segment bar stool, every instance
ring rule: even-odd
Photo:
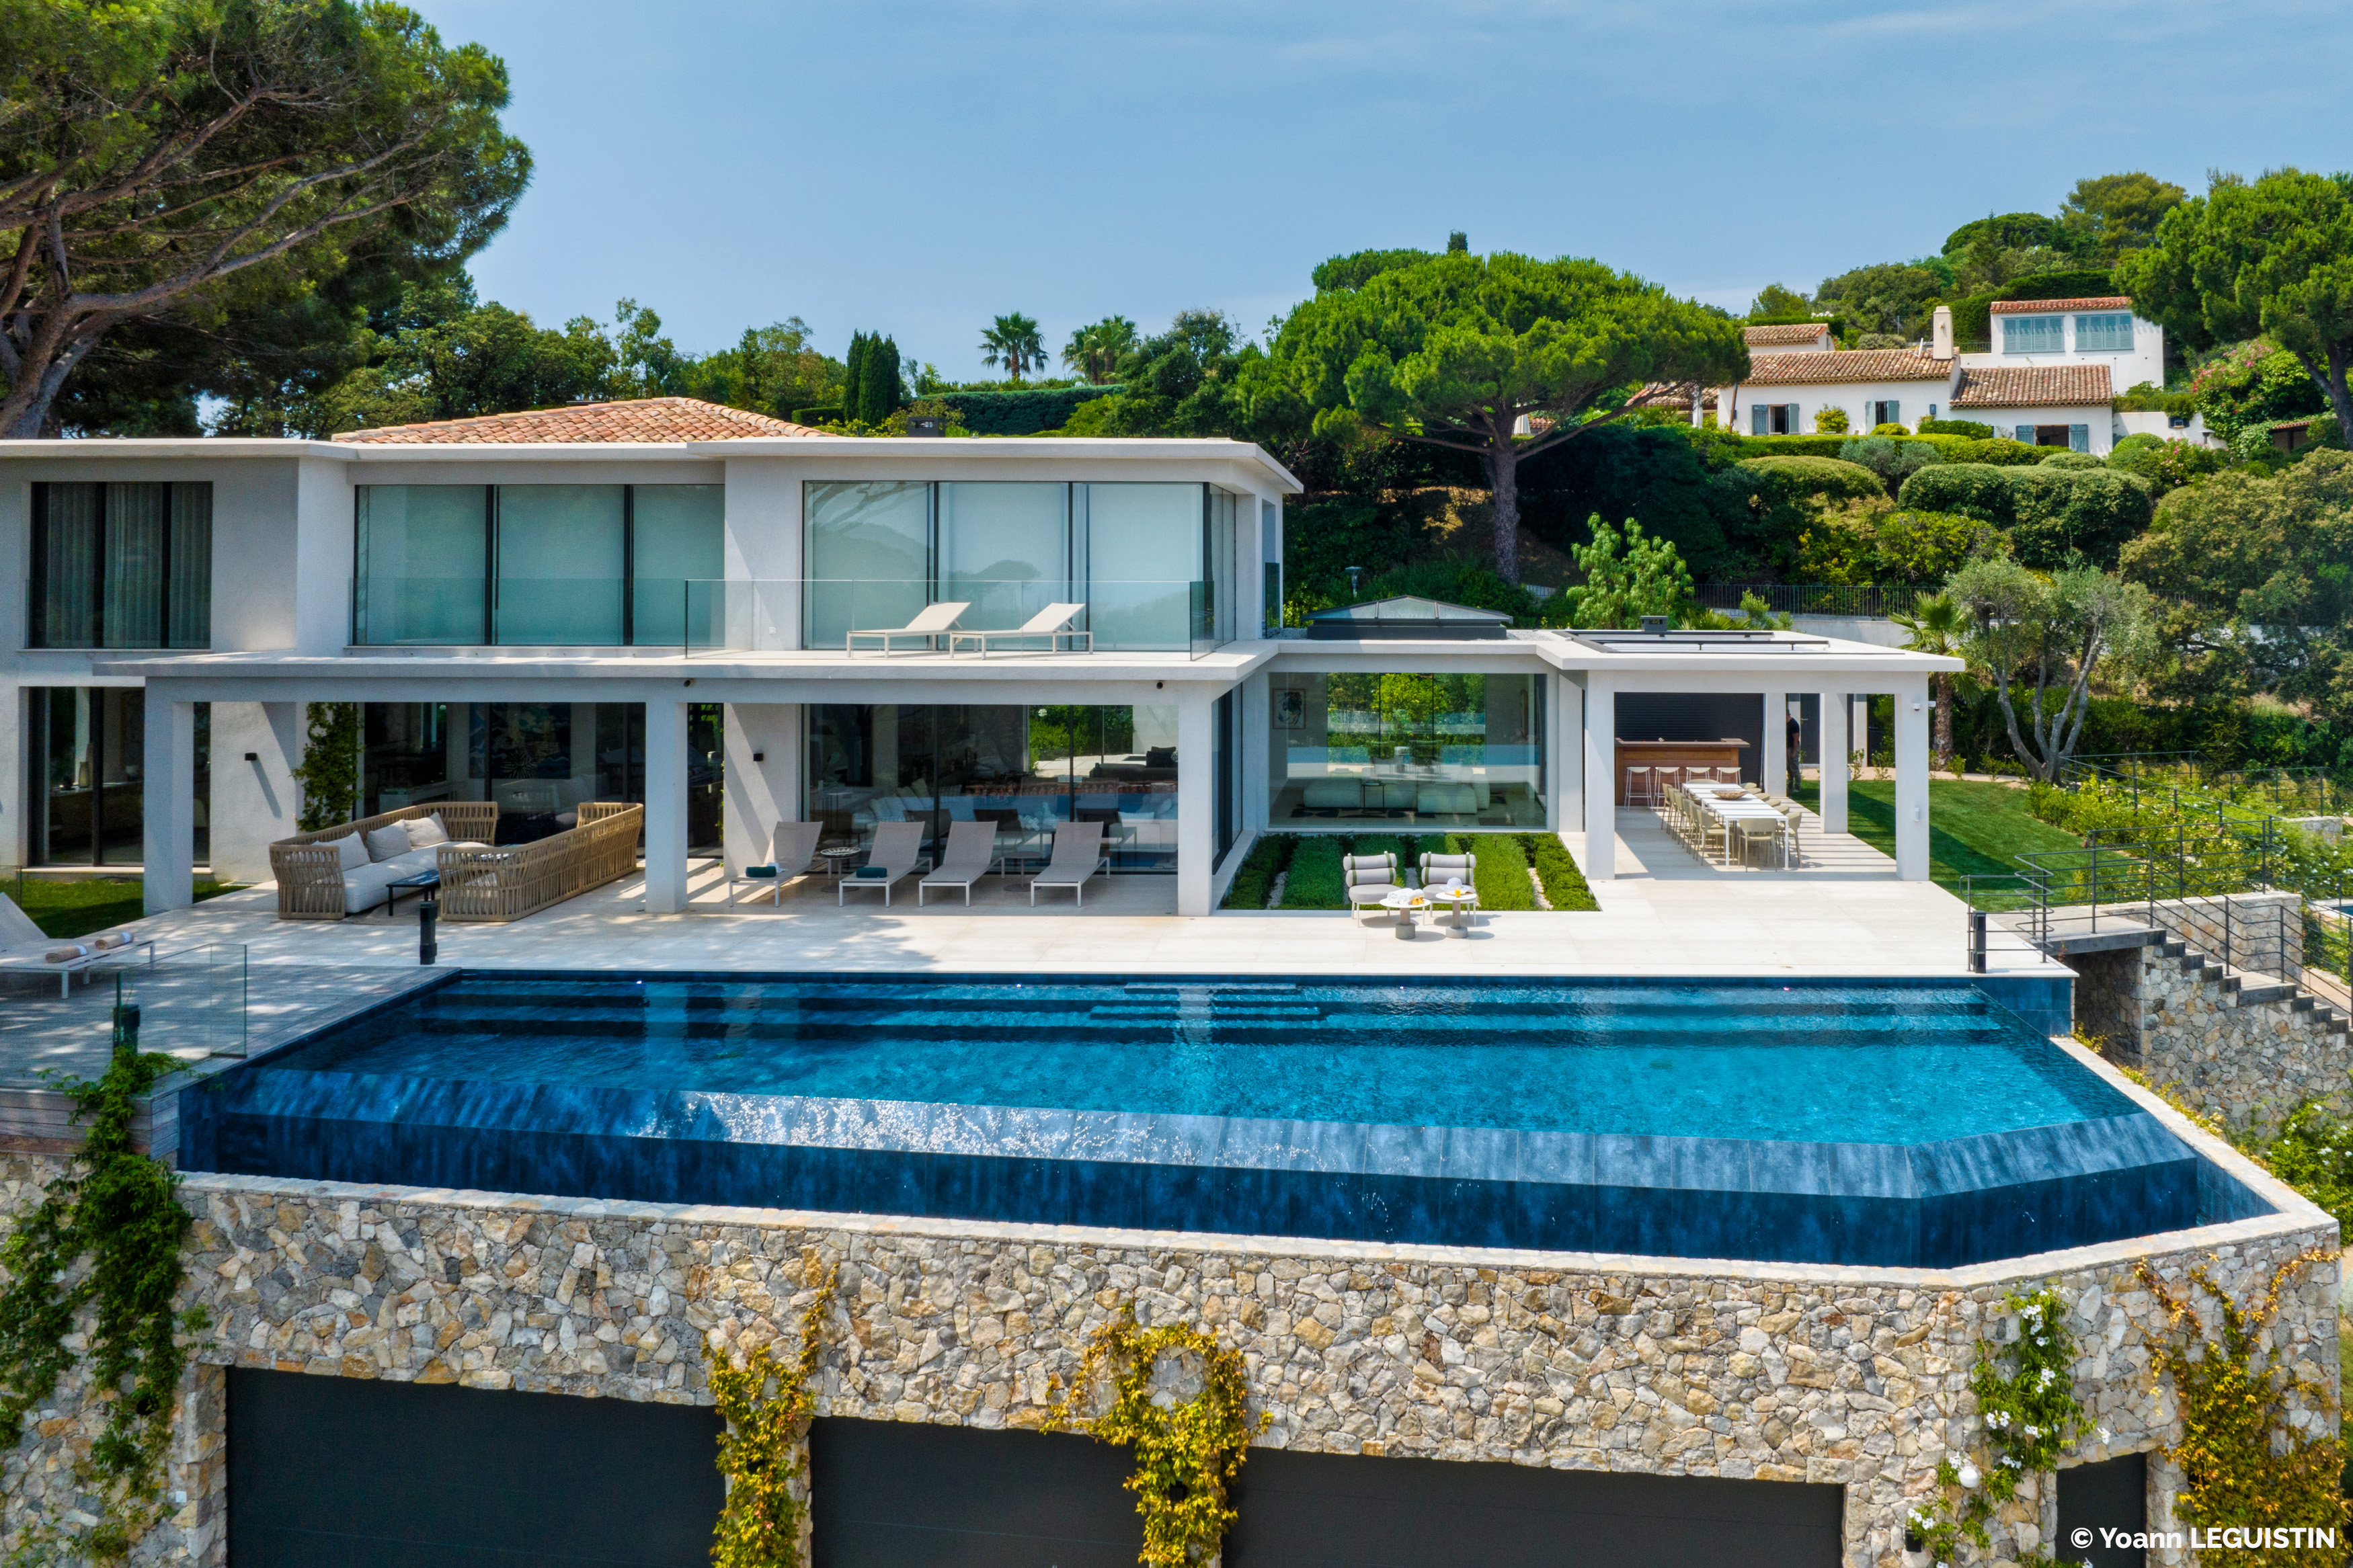
[[[1738,784],[1741,781],[1738,768],[1735,766],[1716,765],[1712,770],[1714,782],[1724,784]]]
[[[1686,769],[1679,765],[1662,765],[1655,768],[1654,776],[1656,793],[1662,805],[1669,804],[1673,801],[1686,777]]]

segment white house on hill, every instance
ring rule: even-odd
[[[1950,309],[1937,308],[1929,342],[1900,349],[1841,351],[1831,346],[1828,325],[1777,324],[1746,329],[1752,372],[1740,385],[1717,389],[1715,399],[1727,426],[1754,436],[1812,432],[1825,410],[1842,410],[1850,430],[1862,434],[1883,423],[1916,426],[1921,419],[1951,417],[1990,424],[1999,435],[2038,445],[2103,454],[2131,430],[2167,423],[2165,415],[2124,416],[2114,408],[2116,395],[2138,384],[2163,384],[2163,329],[2134,313],[2129,297],[1996,301],[1991,307],[1992,353],[1957,353]]]

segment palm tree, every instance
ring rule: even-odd
[[[1044,365],[1047,357],[1038,321],[1018,311],[996,317],[991,327],[984,331],[979,346],[984,353],[983,364],[989,366],[1004,365],[1009,381],[1019,382],[1027,371]]]
[[[1892,615],[1891,619],[1909,635],[1904,646],[1907,650],[1945,657],[1960,657],[1961,645],[1970,626],[1967,612],[1959,603],[1947,595],[1941,594],[1916,598],[1911,615]],[[1933,678],[1936,687],[1934,747],[1939,770],[1952,771],[1953,676],[1941,672]]]
[[[1138,332],[1134,323],[1123,316],[1115,315],[1074,331],[1061,353],[1062,365],[1082,374],[1092,384],[1103,384],[1110,381],[1123,356],[1138,343]]]

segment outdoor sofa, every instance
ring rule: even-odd
[[[528,844],[499,847],[493,843],[500,807],[491,802],[438,802],[419,805],[284,839],[269,847],[280,919],[339,921],[385,902],[389,883],[430,871],[441,879],[437,898],[444,919],[458,921],[503,921],[520,919],[635,871],[643,822],[641,805],[587,802],[578,807],[580,826]],[[418,844],[416,837],[430,836],[422,825],[436,818],[446,842]],[[400,850],[382,830],[400,827],[411,847]],[[353,862],[353,844],[370,858]],[[404,824],[419,824],[413,836]]]
[[[363,912],[386,901],[389,882],[437,869],[438,845],[417,843],[417,834],[402,832],[408,847],[396,849],[385,837],[370,845],[369,836],[412,822],[421,825],[436,820],[448,845],[488,846],[494,838],[501,808],[494,803],[441,801],[410,805],[362,819],[301,834],[270,844],[269,856],[280,919],[333,921]]]

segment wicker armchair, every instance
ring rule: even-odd
[[[638,867],[638,844],[643,828],[644,806],[619,803],[586,803],[580,807],[581,826],[526,845],[491,848],[442,847],[438,857],[441,885],[438,900],[444,919],[457,921],[507,921],[523,918],[580,893],[632,873]]]
[[[327,847],[328,841],[379,828],[396,822],[439,816],[451,839],[493,842],[500,808],[494,803],[446,801],[416,805],[355,821],[298,835],[269,845],[269,858],[278,894],[278,918],[290,920],[341,920],[345,918],[344,881],[336,850]]]

